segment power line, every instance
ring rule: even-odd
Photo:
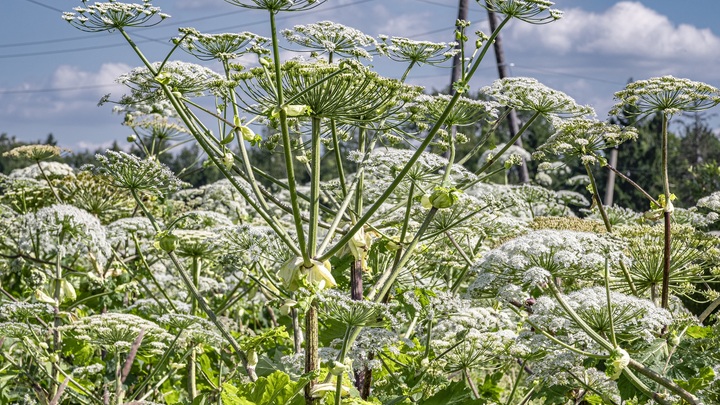
[[[75,52],[79,52],[115,47],[125,46],[124,42],[119,44],[104,45],[65,49],[60,50],[44,51],[0,55],[0,59],[7,59],[25,57],[40,56]],[[219,32],[256,25],[267,23],[266,19],[246,23],[218,29],[214,32]],[[328,11],[371,2],[376,0],[360,0],[327,8],[323,9]],[[143,38],[143,41],[136,41],[140,43],[154,42],[167,45],[172,46],[170,43],[160,39],[155,39],[135,33],[133,35],[139,38]],[[175,23],[175,25],[181,25],[189,22],[219,17],[231,14],[231,13],[225,13],[196,18]],[[295,15],[285,15],[275,19],[279,21],[295,18]],[[24,0],[34,4],[43,5],[35,0]],[[17,46],[15,44],[5,44],[0,46],[1,47]],[[159,28],[161,26],[153,26],[145,29]],[[232,13],[241,12],[246,10],[241,10]]]
[[[55,11],[56,11],[61,13],[65,11],[48,5],[47,5],[35,0],[25,0],[25,1],[42,7]]]
[[[0,44],[0,48],[20,47],[25,46],[45,45],[51,43],[71,42],[81,40],[96,39],[96,37],[88,35],[72,37],[53,39],[47,39],[34,41]],[[165,28],[169,26],[178,26],[194,22],[230,16],[236,14],[248,11],[247,9],[240,9],[240,10],[215,14],[189,19],[177,21],[169,21],[163,24],[150,27],[140,28],[143,30],[147,30],[161,28]],[[35,0],[24,0],[30,3],[61,13],[66,11],[46,5]]]
[[[548,69],[539,68],[535,67],[534,68],[528,67],[519,66],[516,64],[512,64],[513,67],[519,69],[554,75],[571,77],[610,84],[624,86],[628,83],[623,82],[619,82],[603,79],[564,72]]]
[[[87,90],[103,88],[113,87],[118,84],[106,84],[104,85],[93,85],[81,86],[58,88],[32,89],[18,90],[0,90],[0,95],[11,94],[18,94],[41,93],[61,92],[68,91]]]

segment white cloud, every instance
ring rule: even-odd
[[[74,145],[73,150],[85,150],[92,151],[110,149],[113,145],[114,141],[97,142],[79,141]]]
[[[125,91],[124,86],[115,83],[115,79],[121,75],[128,72],[132,68],[128,65],[123,63],[103,63],[97,71],[86,71],[82,70],[76,66],[66,65],[58,66],[51,78],[51,87],[60,89],[75,88],[80,88],[80,90],[59,92],[58,95],[63,98],[77,98],[80,94],[97,98],[102,97],[104,94],[111,93],[118,96]],[[91,89],[81,89],[87,87]]]
[[[561,55],[575,52],[589,55],[596,54],[627,57],[636,60],[697,60],[708,61],[716,58],[720,53],[720,38],[708,29],[702,29],[686,24],[674,25],[669,18],[637,2],[626,1],[617,3],[602,13],[595,13],[576,8],[566,10],[565,16],[560,21],[545,25],[514,24],[506,35],[525,49],[530,49],[539,45],[545,50]]]

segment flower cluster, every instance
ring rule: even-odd
[[[142,159],[136,156],[120,151],[107,150],[104,155],[99,154],[95,156],[100,165],[97,170],[100,174],[104,174],[112,177],[114,186],[132,191],[146,191],[151,193],[160,195],[175,192],[186,185],[181,181],[163,164],[152,158]]]
[[[323,3],[326,0],[224,0],[233,5],[245,8],[266,10],[275,13],[282,11],[301,11],[311,9]]]
[[[681,78],[676,78],[672,76],[664,76],[634,82],[627,85],[625,89],[615,93],[615,99],[618,101],[608,114],[617,115],[622,112],[628,114],[644,115],[661,112],[669,116],[685,111],[689,112],[706,110],[720,104],[720,89],[703,83]]]
[[[537,159],[544,159],[549,152],[564,158],[579,157],[582,163],[590,165],[594,163],[599,162],[604,165],[606,160],[599,152],[607,148],[615,147],[629,140],[636,140],[638,131],[633,127],[622,127],[592,119],[582,118],[572,118],[567,120],[560,121],[555,133],[549,137],[545,143],[538,147],[533,156]]]
[[[297,43],[305,47],[333,55],[349,57],[372,59],[371,55],[367,49],[377,47],[377,42],[374,37],[366,35],[358,30],[347,26],[329,21],[322,21],[313,24],[301,25],[297,25],[292,28],[281,31],[282,35],[290,42]]]
[[[574,99],[562,92],[550,88],[540,83],[536,79],[524,77],[509,77],[494,81],[492,85],[481,89],[481,93],[490,96],[503,105],[520,110],[538,113],[552,119],[554,117],[578,117],[590,115],[594,115],[594,110],[590,107],[577,104]]]
[[[483,119],[488,121],[497,119],[499,104],[491,101],[476,100],[460,97],[450,111],[443,119],[443,123],[448,126],[466,126],[476,124]],[[440,120],[444,112],[452,97],[444,94],[440,94],[435,96],[425,95],[421,95],[416,98],[410,110],[414,113],[415,120],[421,119],[433,125]]]
[[[191,63],[178,61],[169,61],[166,63],[156,62],[151,65],[152,70],[145,66],[136,68],[117,78],[115,82],[128,86],[131,90],[130,95],[124,95],[120,102],[124,104],[149,103],[153,104],[167,99],[161,85],[165,85],[175,94],[179,97],[197,97],[204,96],[208,90],[216,91],[215,86],[223,81],[220,75],[206,67]],[[162,71],[158,70],[162,67]]]
[[[673,316],[666,310],[658,307],[651,301],[611,291],[610,298],[614,330],[617,340],[626,345],[635,342],[651,343],[660,333],[663,328],[671,324]],[[596,347],[590,338],[560,306],[553,298],[544,296],[537,299],[532,308],[533,312],[529,319],[533,324],[556,336],[562,336],[564,341],[569,344],[581,343],[581,347]],[[604,287],[591,287],[569,293],[564,298],[569,305],[591,329],[603,336],[610,336],[610,318],[608,312],[606,291]]]
[[[6,152],[4,152],[2,156],[17,158],[24,158],[38,162],[39,161],[59,156],[68,150],[53,145],[35,144],[25,145],[16,147]]]
[[[620,261],[627,262],[627,257],[622,253],[623,245],[620,241],[609,236],[583,232],[551,230],[537,230],[515,238],[488,252],[471,267],[477,277],[468,288],[468,295],[475,297],[484,297],[502,295],[510,291],[513,295],[520,292],[516,287],[522,287],[530,291],[534,288],[541,288],[553,278],[561,278],[568,288],[582,286],[582,284],[600,280],[607,261],[609,266],[616,266]],[[512,296],[506,298],[521,302],[531,295],[526,291],[524,297]]]
[[[73,168],[67,164],[59,162],[48,161],[41,161],[36,164],[38,165],[33,165],[20,169],[16,169],[10,172],[9,177],[12,179],[24,178],[37,179],[41,179],[45,176],[51,179],[63,178],[69,176],[74,176],[75,172]]]
[[[250,52],[260,54],[268,52],[262,47],[271,40],[250,32],[210,34],[202,33],[193,28],[180,28],[179,31],[183,36],[173,40],[176,44],[179,43],[181,48],[201,60],[217,60],[226,61],[238,58],[244,54]]]
[[[92,261],[95,266],[102,267],[110,255],[111,250],[106,238],[106,232],[98,219],[87,212],[70,205],[58,204],[24,215],[15,221],[11,233],[17,235],[17,249],[28,252],[39,252],[43,255],[37,258],[45,260],[56,255],[62,256],[73,262],[79,259]]]
[[[63,13],[62,18],[78,29],[88,32],[97,32],[117,30],[129,27],[149,27],[157,24],[170,16],[161,12],[160,8],[151,5],[151,0],[143,0],[143,4],[129,3],[123,3],[112,0],[104,3],[97,3],[74,8],[74,12],[67,12]],[[155,19],[156,15],[159,19]]]
[[[477,0],[480,5],[490,11],[533,24],[539,24],[548,23],[560,19],[563,15],[562,11],[550,8],[555,4],[547,0]]]
[[[64,333],[76,340],[94,345],[111,353],[125,353],[129,352],[133,344],[143,330],[144,336],[138,352],[144,355],[162,355],[168,347],[168,343],[172,340],[172,336],[155,323],[131,314],[115,313],[104,313],[106,314],[87,316],[79,319],[72,323],[58,328]]]
[[[433,65],[443,63],[451,58],[460,51],[454,48],[458,44],[454,42],[448,43],[442,42],[438,43],[426,41],[417,41],[401,37],[390,37],[382,35],[378,37],[381,41],[377,47],[377,52],[381,55],[389,58],[394,61]]]
[[[355,123],[378,120],[389,115],[401,106],[400,93],[407,90],[400,82],[382,77],[356,62],[344,61],[338,64],[321,62],[311,63],[296,61],[289,61],[280,66],[285,97],[293,100],[293,105],[286,107],[287,116],[309,116],[336,119]],[[242,82],[241,89],[259,105],[248,106],[248,110],[254,114],[272,116],[276,115],[275,108],[277,104],[274,75],[261,68],[257,68],[237,76]]]

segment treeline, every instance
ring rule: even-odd
[[[700,114],[678,117],[672,121],[669,152],[671,187],[677,197],[676,206],[689,207],[694,206],[698,199],[720,189],[720,140],[708,121],[710,117]],[[625,117],[614,117],[612,121],[625,125],[634,125],[639,131],[638,139],[633,142],[627,142],[619,147],[615,167],[622,173],[642,186],[654,197],[662,192],[660,132],[661,128],[661,117],[647,117],[637,122]],[[187,143],[159,155],[159,159],[187,182],[196,187],[219,180],[222,176],[216,168],[206,163],[202,151],[193,143]],[[585,184],[568,182],[572,178],[585,173],[583,168],[571,163],[558,166],[557,170],[543,173],[543,181],[538,177],[537,163],[529,160],[528,165],[531,181],[556,190],[565,189],[584,192]],[[457,155],[461,157],[468,153],[479,143],[484,142],[488,149],[509,138],[507,126],[501,126],[491,134],[488,128],[470,126],[457,129],[468,141],[458,146]],[[258,170],[258,178],[262,180],[262,172],[281,178],[284,173],[284,158],[275,151],[254,147],[250,151],[253,166]],[[618,178],[614,182],[613,204],[644,212],[649,209],[646,199],[628,182]],[[552,134],[552,129],[547,122],[537,121],[530,128],[523,140],[526,149],[531,153]],[[55,159],[76,168],[95,162],[95,154],[105,152],[105,149],[68,152]],[[12,170],[28,166],[33,162],[0,157],[0,173],[9,174]],[[0,154],[19,146],[30,143],[21,141],[3,132],[0,136]],[[506,181],[511,184],[520,183],[517,169],[498,174],[488,180],[499,182]],[[601,195],[605,195],[609,170],[596,166],[594,169]],[[326,173],[335,173],[331,166],[335,165],[334,152],[328,150],[322,162],[327,169]],[[476,170],[481,153],[477,153],[464,164],[470,170]],[[351,141],[342,145],[341,155],[345,157],[355,147]],[[58,140],[50,133],[45,140],[33,143],[56,145]],[[296,161],[299,180],[303,180],[305,169],[303,165]],[[128,150],[128,146],[114,142],[109,150]],[[383,141],[377,144],[401,148],[409,146]],[[143,152],[131,143],[130,152],[143,157]],[[442,142],[432,146],[442,152]],[[528,119],[521,114],[519,119]]]

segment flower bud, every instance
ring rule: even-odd
[[[427,198],[426,202],[430,204],[430,206],[439,209],[448,208],[452,206],[458,199],[458,195],[461,191],[454,188],[436,187],[432,194]],[[427,208],[426,204],[427,203],[423,202],[423,206]]]
[[[133,135],[130,135],[126,138],[127,142],[132,143],[133,143],[137,140],[137,136],[135,134],[131,134]]]
[[[169,253],[174,251],[176,249],[178,240],[179,238],[168,231],[162,231],[156,236],[156,240],[155,245],[162,250]]]
[[[68,301],[75,301],[77,298],[76,292],[72,283],[68,282],[68,281],[64,279],[60,281],[61,286],[62,300],[63,302]]]

